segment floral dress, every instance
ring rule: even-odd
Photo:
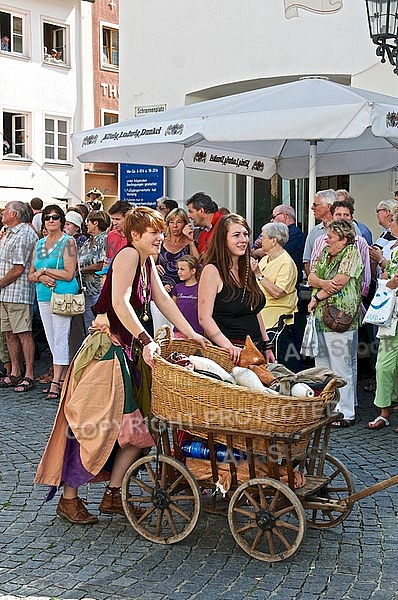
[[[343,288],[333,295],[328,298],[327,302],[336,306],[337,308],[354,317],[353,321],[348,330],[355,330],[359,327],[361,320],[361,316],[359,308],[361,301],[361,284],[364,267],[359,253],[355,245],[349,244],[342,249],[338,254],[329,261],[330,256],[328,247],[325,247],[317,260],[314,264],[312,270],[318,277],[325,280],[329,280],[338,274],[350,276],[350,278]],[[329,332],[334,330],[329,328],[323,323],[322,316],[322,311],[325,304],[325,300],[317,303],[314,313],[316,321],[316,327],[317,331]],[[314,288],[313,294],[314,296],[320,289]]]
[[[81,268],[95,264],[104,261],[106,257],[106,244],[107,236],[106,232],[102,232],[95,237],[93,243],[90,248],[91,238],[87,239],[79,250],[79,263]],[[86,295],[91,296],[95,296],[99,294],[101,290],[101,277],[95,273],[83,273],[82,276],[83,285],[86,289]]]

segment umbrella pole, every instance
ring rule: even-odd
[[[253,231],[254,225],[254,178],[246,175],[246,220],[250,225]],[[254,235],[254,240],[257,234]]]
[[[308,232],[315,226],[315,221],[313,213],[310,207],[313,203],[316,191],[316,173],[317,151],[317,141],[311,139],[310,143],[309,162],[309,199],[308,222]]]

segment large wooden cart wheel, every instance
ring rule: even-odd
[[[276,562],[284,560],[295,553],[300,546],[306,530],[305,513],[299,500],[289,487],[280,481],[268,478],[255,478],[247,481],[238,487],[234,493],[229,504],[228,519],[232,534],[239,546],[252,557],[267,562]]]
[[[334,527],[344,521],[351,512],[353,504],[349,503],[342,508],[337,508],[341,500],[345,499],[355,491],[353,482],[350,473],[340,461],[332,455],[326,454],[322,470],[319,468],[318,457],[312,472],[308,475],[324,476],[328,478],[328,482],[319,490],[314,495],[308,496],[303,501],[303,505],[306,511],[307,521],[308,527],[315,529],[326,529]],[[313,508],[307,504],[311,505],[318,504],[318,508]],[[307,467],[311,462],[307,461]],[[336,503],[336,509],[332,506]]]
[[[133,528],[146,539],[159,544],[173,544],[185,539],[194,528],[198,520],[201,506],[201,497],[198,484],[189,471],[180,461],[166,455],[160,454],[158,458],[158,464],[156,468],[156,455],[148,455],[135,462],[128,470],[123,479],[121,492],[124,511]]]

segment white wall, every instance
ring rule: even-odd
[[[343,0],[343,9],[333,14],[317,14],[301,9],[297,18],[286,18],[284,0],[252,0],[245,4],[238,0],[183,0],[143,0],[135,2],[120,0],[121,55],[120,60],[120,108],[121,120],[133,117],[135,106],[165,103],[169,109],[193,101],[283,82],[286,77],[295,79],[304,75],[325,75],[352,85],[398,96],[398,79],[389,64],[382,65],[375,54],[376,46],[370,41],[364,0]],[[169,195],[179,198],[182,190],[185,198],[198,189],[204,189],[215,196],[221,206],[230,195],[230,180],[224,176],[204,173],[194,174],[188,170],[179,169],[178,174],[169,175]],[[373,209],[375,196],[390,197],[390,172],[372,176],[352,178],[352,194],[358,198],[356,217],[369,223],[375,233],[379,230]]]
[[[14,112],[20,111],[30,114],[29,146],[31,163],[4,160],[0,161],[0,187],[0,199],[0,203],[15,199],[28,201],[34,196],[39,196],[46,202],[52,202],[54,198],[70,198],[72,203],[81,202],[83,186],[83,174],[82,165],[75,160],[70,149],[71,165],[50,165],[45,162],[44,149],[44,115],[69,118],[72,132],[76,126],[80,129],[84,122],[81,106],[82,97],[81,42],[83,22],[81,8],[85,13],[92,8],[89,3],[72,0],[56,1],[34,0],[26,1],[8,0],[6,5],[0,2],[0,10],[24,9],[28,11],[28,29],[26,33],[29,40],[29,56],[25,58],[2,54],[0,58],[1,79],[3,83],[0,87],[0,105],[3,110]],[[70,67],[47,65],[43,61],[42,17],[59,20],[69,26],[70,36]],[[91,31],[91,20],[88,24]]]

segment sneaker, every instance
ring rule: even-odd
[[[62,495],[57,506],[56,513],[70,522],[76,524],[93,524],[98,522],[98,518],[90,513],[87,509],[83,500],[78,497],[71,499],[65,499]]]

